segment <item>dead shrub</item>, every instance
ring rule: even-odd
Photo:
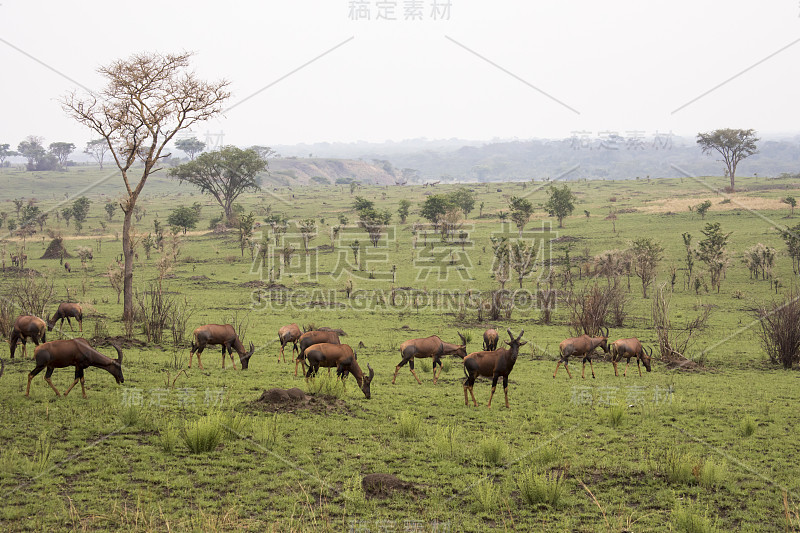
[[[16,314],[21,315],[32,315],[40,317],[46,317],[46,310],[53,298],[54,290],[53,282],[44,277],[39,276],[34,272],[31,271],[18,277],[12,284],[10,288],[11,302],[16,305]]]
[[[617,284],[603,286],[597,282],[577,292],[570,292],[565,299],[566,304],[570,312],[569,319],[571,330],[576,336],[585,335],[596,336],[602,334],[602,327],[615,322],[621,322],[625,316],[624,306],[626,296]],[[617,316],[613,316],[616,309]]]
[[[764,348],[773,364],[782,364],[784,369],[791,369],[793,363],[800,361],[800,320],[800,294],[792,292],[783,301],[774,301],[763,305],[754,311],[755,318],[760,321],[758,333]]]
[[[674,326],[670,319],[670,312],[671,292],[666,290],[667,284],[662,282],[657,288],[654,295],[652,307],[652,314],[653,324],[658,337],[661,359],[666,362],[670,362],[685,359],[687,350],[698,333],[704,329],[710,314],[711,309],[707,306],[703,306],[700,314],[688,322],[683,328]]]

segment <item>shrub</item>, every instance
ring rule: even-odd
[[[199,453],[213,451],[222,441],[225,431],[221,423],[219,415],[208,415],[195,421],[187,423],[183,428],[181,436],[188,449],[193,453]]]
[[[398,429],[401,437],[406,438],[413,438],[419,435],[421,428],[421,420],[415,415],[406,411],[402,411],[397,417]]]
[[[517,478],[517,484],[522,497],[529,505],[545,505],[555,509],[558,505],[563,495],[563,476],[560,472],[544,473],[538,473],[533,469],[527,469],[519,474]]]
[[[479,446],[480,455],[486,463],[494,465],[502,465],[508,453],[508,447],[506,443],[496,436],[483,438]]]
[[[800,295],[793,292],[782,301],[774,301],[757,309],[754,314],[759,323],[758,333],[765,351],[766,351],[772,363],[783,365],[784,369],[791,369],[792,365],[800,359],[800,330],[797,326],[800,321]]]

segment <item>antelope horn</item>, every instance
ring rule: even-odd
[[[255,349],[254,345],[251,340],[250,345],[250,350],[248,355],[251,356],[253,355]]]
[[[374,371],[368,363],[369,377],[370,380],[372,380],[374,376]]]
[[[652,355],[653,351],[652,347],[648,347],[649,351],[649,355],[652,359]]]
[[[609,336],[609,331],[607,327],[605,327],[605,332],[604,336],[607,337]],[[602,329],[602,326],[601,327]]]
[[[117,361],[120,365],[121,367],[123,360],[123,353],[121,349],[115,344],[113,345],[112,345],[118,354],[118,357]]]
[[[520,340],[524,333],[524,329],[523,331],[522,329],[519,335],[516,339],[518,341]]]
[[[509,327],[507,330],[507,331],[511,339],[514,340],[514,336]]]

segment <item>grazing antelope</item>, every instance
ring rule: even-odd
[[[623,376],[626,377],[627,369],[630,359],[634,356],[637,360],[637,366],[641,377],[642,375],[640,363],[643,363],[648,373],[651,371],[652,348],[651,347],[648,355],[645,350],[640,341],[636,338],[618,339],[611,345],[610,349],[616,377],[618,374],[617,363],[624,357],[626,360],[626,365]]]
[[[414,358],[433,358],[433,371],[434,377],[433,381],[435,385],[442,370],[441,355],[457,355],[463,359],[467,355],[466,348],[467,343],[465,337],[459,332],[458,334],[463,343],[461,345],[444,342],[436,335],[425,338],[413,339],[405,341],[400,348],[402,359],[395,369],[392,384],[395,384],[396,377],[401,367],[408,363],[411,372],[419,384],[422,384],[414,369]],[[439,367],[439,374],[436,370],[437,364]]]
[[[305,356],[308,362],[308,368],[306,380],[316,375],[320,367],[337,368],[337,375],[343,379],[350,373],[354,376],[359,387],[367,399],[371,398],[370,385],[375,373],[368,364],[369,376],[364,375],[357,361],[355,353],[349,345],[343,344],[319,343],[310,346],[306,349]]]
[[[520,346],[527,345],[527,341],[520,342],[524,330],[515,338],[509,328],[507,331],[512,341],[504,341],[509,347],[496,350],[475,352],[464,358],[464,371],[467,378],[464,383],[465,405],[469,406],[467,395],[468,391],[476,408],[477,406],[473,391],[473,386],[477,376],[492,377],[492,388],[487,408],[491,408],[491,404],[498,380],[502,375],[506,407],[510,408],[508,400],[508,376],[513,369],[517,359]]]
[[[82,312],[82,307],[76,303],[60,303],[52,318],[47,321],[47,325],[48,331],[52,331],[55,326],[56,321],[60,320],[59,328],[62,328],[64,319],[66,319],[72,332],[74,330],[71,324],[71,318],[75,318],[79,325],[80,332],[82,332],[82,321],[83,317]]]
[[[608,342],[608,329],[605,327],[605,335],[594,337],[585,334],[579,337],[566,339],[560,343],[559,347],[561,356],[553,375],[554,379],[562,361],[570,379],[571,379],[571,374],[568,367],[568,360],[571,355],[583,356],[582,378],[585,378],[585,363],[589,361],[593,379],[595,376],[592,361],[590,355],[598,346],[602,348],[605,353],[609,353]]]
[[[284,347],[289,343],[293,343],[292,353],[298,350],[297,342],[302,334],[297,324],[295,323],[281,327],[279,330],[279,340],[281,344],[280,353],[281,357],[283,357],[283,362],[285,363]]]
[[[15,320],[9,341],[10,345],[10,358],[14,358],[17,344],[22,341],[22,354],[24,359],[26,353],[26,348],[27,340],[31,339],[36,346],[46,341],[46,336],[47,326],[44,320],[34,316],[26,315],[22,315]]]
[[[223,325],[213,324],[197,327],[193,332],[193,339],[191,345],[190,359],[188,365],[191,369],[193,355],[196,353],[199,368],[204,369],[200,357],[205,348],[209,345],[222,345],[222,368],[225,369],[225,351],[227,350],[232,362],[234,370],[236,367],[235,362],[232,352],[235,350],[239,355],[240,361],[243,369],[248,369],[249,361],[254,352],[254,346],[252,342],[250,344],[250,350],[246,351],[233,326],[228,324]]]
[[[312,345],[320,343],[340,344],[339,335],[336,331],[311,330],[306,332],[301,335],[298,341],[299,347],[299,352],[296,359],[295,376],[297,375],[298,364],[302,364],[303,373],[306,373],[305,350]]]
[[[114,376],[118,384],[122,384],[124,380],[121,366],[123,358],[123,354],[120,348],[114,345],[118,355],[116,360],[107,357],[91,347],[85,339],[81,338],[58,340],[45,343],[35,349],[36,367],[29,373],[27,389],[25,396],[29,396],[31,382],[36,375],[46,368],[45,380],[59,397],[59,392],[53,384],[51,379],[54,369],[75,366],[75,380],[64,394],[65,398],[75,385],[80,381],[84,398],[86,398],[84,382],[84,370],[91,366],[105,369]]]
[[[65,262],[64,265],[65,270],[67,273],[71,273],[71,267],[69,262]]]
[[[499,335],[496,329],[487,329],[483,335],[483,347],[484,351],[492,351],[497,349],[497,345],[499,340]]]

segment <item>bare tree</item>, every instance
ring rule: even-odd
[[[693,319],[687,322],[683,328],[673,326],[670,317],[670,305],[672,293],[666,290],[667,283],[661,283],[655,290],[652,306],[652,315],[653,323],[658,339],[661,357],[664,362],[679,362],[685,360],[687,350],[696,336],[705,326],[710,314],[710,307],[703,306],[701,312]]]
[[[123,320],[132,320],[134,310],[133,276],[134,254],[131,236],[133,211],[149,175],[160,170],[160,161],[171,154],[163,152],[179,131],[189,128],[197,122],[206,120],[221,112],[223,103],[230,95],[227,81],[208,82],[200,80],[188,70],[191,53],[161,55],[157,53],[140,53],[99,68],[99,73],[109,82],[99,94],[78,95],[74,90],[62,99],[63,109],[72,117],[98,134],[106,141],[109,151],[121,173],[127,195],[120,204],[124,214],[122,237],[124,264],[124,291]],[[137,161],[142,163],[141,167],[133,168]]]
[[[761,306],[755,310],[754,314],[760,325],[758,333],[764,348],[772,363],[783,365],[784,369],[791,369],[794,362],[800,360],[800,328],[796,327],[800,319],[800,295],[793,293],[787,296],[785,300],[768,303]]]

